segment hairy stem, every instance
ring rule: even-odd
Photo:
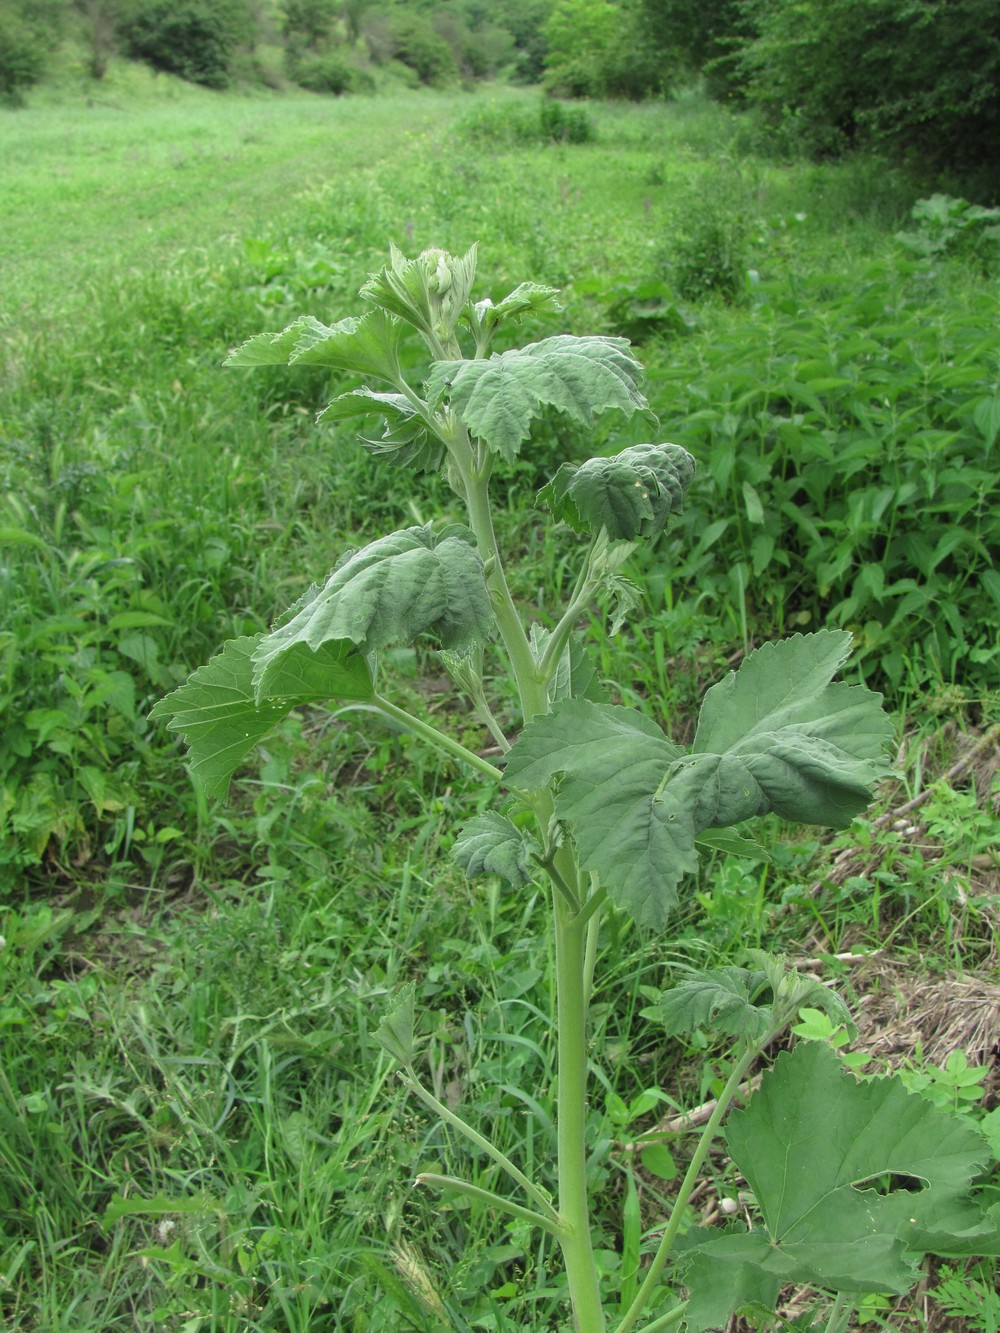
[[[565,901],[555,898],[556,937],[558,1061],[557,1138],[558,1160],[558,1208],[567,1233],[559,1237],[566,1266],[576,1333],[602,1333],[606,1328],[592,1245],[587,1184],[586,1118],[587,1110],[587,1013],[589,998],[586,989],[587,926],[572,917]]]

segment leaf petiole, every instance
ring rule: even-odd
[[[415,1178],[418,1185],[432,1185],[442,1190],[461,1194],[541,1228],[557,1237],[564,1234],[565,1229],[559,1221],[518,1204],[491,1191],[454,1177],[423,1171]]]
[[[545,1192],[538,1187],[498,1149],[487,1139],[437,1098],[422,1083],[411,1066],[406,1066],[400,1073],[400,1077],[409,1090],[415,1094],[446,1123],[455,1129],[497,1163],[525,1192],[540,1208],[551,1224],[562,1227],[562,1219]]]
[[[702,1133],[678,1192],[659,1246],[636,1296],[614,1333],[627,1333],[631,1329],[652,1296],[679,1230],[689,1198],[696,1184],[703,1164],[713,1140],[733,1100],[737,1094],[746,1072],[773,1034],[769,1033],[764,1041],[754,1043],[746,1049],[732,1069],[714,1110]]]
[[[503,776],[501,770],[454,739],[423,720],[392,703],[376,692],[372,697],[372,706],[404,729],[418,735],[434,747],[471,766],[495,783],[499,783]]]

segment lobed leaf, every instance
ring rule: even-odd
[[[362,436],[361,441],[372,454],[383,457],[395,464],[421,471],[438,472],[443,462],[445,451],[443,444],[430,434],[416,406],[404,395],[396,393],[380,393],[367,388],[362,388],[335,398],[317,418],[318,422],[339,421],[358,416],[380,414],[386,423],[381,440],[372,440]]]
[[[280,333],[256,335],[227,356],[225,365],[241,367],[280,364],[316,365],[358,373],[393,382],[398,376],[399,322],[380,310],[375,310],[359,319],[351,316],[329,327],[311,316],[302,316]]]
[[[506,880],[515,888],[524,887],[533,880],[535,872],[532,855],[537,849],[537,844],[508,818],[496,812],[489,811],[467,822],[460,832],[452,849],[453,858],[469,879],[484,874],[495,874]]]
[[[553,712],[528,724],[507,758],[506,776],[512,786],[532,791],[559,778],[556,812],[569,822],[585,866],[599,875],[616,902],[643,924],[662,926],[682,877],[697,864],[696,838],[707,830],[728,827],[772,810],[796,821],[833,825],[845,823],[870,802],[869,784],[890,771],[879,753],[892,735],[891,723],[881,710],[879,696],[863,687],[829,683],[831,674],[843,660],[850,636],[832,630],[760,648],[705,697],[693,753],[684,755],[655,725],[635,710],[594,705],[581,700],[556,702]],[[726,747],[722,753],[707,750],[710,745]]]
[[[621,338],[558,336],[495,355],[487,360],[437,362],[432,366],[428,384],[428,399],[433,407],[447,400],[462,422],[493,450],[512,462],[530,431],[531,423],[547,405],[554,407],[590,427],[597,415],[614,407],[628,414],[649,409],[638,387],[643,369],[628,352],[628,343]]]
[[[825,1043],[800,1043],[791,1054],[780,1055],[745,1110],[732,1114],[725,1134],[734,1163],[751,1185],[763,1218],[764,1228],[743,1235],[700,1233],[694,1242],[698,1261],[687,1270],[692,1288],[706,1267],[714,1271],[714,1318],[724,1291],[731,1311],[742,1301],[747,1269],[780,1284],[794,1282],[852,1294],[871,1292],[906,1293],[918,1275],[919,1234],[932,1234],[957,1217],[968,1230],[968,1209],[955,1205],[970,1201],[969,1188],[990,1155],[984,1139],[964,1118],[939,1111],[924,1099],[909,1093],[895,1077],[856,1082]],[[706,1328],[696,1303],[690,1328]]]
[[[430,635],[446,648],[457,649],[486,641],[493,626],[493,614],[481,561],[463,528],[451,527],[438,534],[428,525],[395,532],[349,555],[336,567],[322,588],[315,589],[298,605],[290,619],[262,638],[254,653],[254,682],[258,699],[273,693],[273,682],[289,651],[303,644],[314,652],[324,647],[335,656],[368,655],[392,644],[409,644],[422,634]]]
[[[539,492],[538,501],[548,507],[556,518],[567,523],[578,532],[598,533],[603,528],[613,540],[652,539],[663,531],[671,515],[679,512],[686,489],[694,475],[696,461],[684,448],[671,444],[641,444],[627,448],[611,458],[593,458],[579,465],[564,463],[549,483]]]
[[[272,697],[258,698],[254,689],[254,654],[263,636],[231,639],[220,653],[194,672],[188,682],[158,702],[150,712],[150,719],[166,722],[169,730],[180,732],[189,748],[192,772],[198,775],[210,796],[226,797],[233,772],[256,745],[294,706],[333,699],[369,699],[373,691],[367,666],[362,658],[341,660],[327,653],[316,654],[300,648],[273,674]]]

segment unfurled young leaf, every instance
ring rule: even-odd
[[[324,647],[332,654],[365,656],[394,644],[409,644],[422,635],[429,635],[445,648],[458,649],[487,640],[494,622],[481,561],[464,529],[453,527],[437,535],[429,525],[395,532],[350,555],[336,567],[323,587],[313,590],[286,622],[261,639],[254,654],[254,682],[258,699],[273,692],[273,682],[288,652],[301,644],[315,652]]]
[[[632,446],[609,458],[593,458],[579,465],[566,463],[560,467],[552,481],[539,492],[538,501],[548,507],[556,518],[567,523],[577,531],[597,534],[603,528],[613,540],[653,539],[664,530],[670,517],[680,510],[685,492],[694,474],[696,461],[684,448],[671,444],[641,444]]]
[[[290,364],[313,365],[354,372],[393,382],[398,375],[398,353],[400,330],[398,322],[381,311],[373,311],[359,319],[349,317],[330,327],[310,316],[300,317],[280,333],[258,335],[244,343],[230,354],[226,361],[229,366],[248,367],[272,364]]]
[[[597,675],[597,671],[584,645],[575,637],[571,637],[555,667],[549,682],[548,695],[550,702],[570,698],[585,698],[597,703],[606,701],[606,692]],[[536,662],[541,662],[551,637],[551,632],[535,622],[531,627],[529,636],[532,652]]]
[[[547,309],[556,310],[560,308],[558,300],[559,293],[557,289],[532,283],[522,283],[496,305],[488,298],[466,308],[465,318],[476,336],[480,347],[487,348],[494,332],[503,323],[517,323],[522,315]]]
[[[428,397],[432,407],[447,401],[469,431],[511,462],[517,456],[522,442],[529,436],[531,424],[545,406],[552,406],[590,427],[598,415],[609,409],[618,409],[629,415],[649,408],[638,388],[642,374],[641,365],[629,354],[626,339],[561,335],[480,360],[434,363],[428,383]]]
[[[390,263],[377,274],[371,276],[361,289],[361,296],[383,311],[404,320],[431,340],[446,342],[451,338],[456,323],[469,299],[475,278],[477,249],[475,245],[462,257],[455,257],[440,249],[426,250],[414,260],[408,260],[395,246],[390,245]]]
[[[537,844],[508,818],[498,813],[489,811],[465,823],[452,849],[452,857],[470,879],[485,874],[495,874],[506,880],[515,888],[523,887],[532,881],[537,870],[531,855],[538,850]]]
[[[302,648],[288,656],[274,676],[274,697],[256,698],[253,683],[253,655],[263,636],[232,639],[219,654],[193,673],[187,683],[158,702],[150,712],[150,719],[166,722],[169,730],[181,732],[190,751],[191,771],[199,776],[210,796],[226,797],[233,772],[261,739],[295,706],[334,699],[364,699],[372,696],[372,685],[367,666],[362,658],[338,660],[325,653],[316,654]]]
[[[891,1077],[856,1081],[824,1043],[800,1043],[791,1054],[781,1054],[744,1111],[733,1113],[725,1134],[734,1163],[748,1181],[762,1215],[763,1226],[742,1235],[696,1232],[685,1279],[693,1293],[688,1309],[689,1328],[698,1331],[717,1324],[724,1296],[729,1315],[742,1301],[749,1272],[776,1296],[779,1286],[789,1282],[858,1295],[868,1292],[904,1293],[912,1286],[921,1254],[947,1245],[951,1225],[987,1231],[993,1220],[978,1212],[970,1188],[990,1155],[984,1139],[967,1119],[938,1110]]]

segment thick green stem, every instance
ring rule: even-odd
[[[557,1142],[558,1157],[558,1211],[567,1232],[559,1238],[566,1266],[576,1333],[601,1333],[606,1328],[592,1245],[587,1187],[586,1115],[587,1111],[587,1050],[586,1027],[589,996],[586,991],[586,925],[572,919],[565,901],[555,898],[558,1056]]]
[[[766,1042],[746,1051],[733,1067],[713,1112],[705,1127],[682,1182],[659,1246],[639,1291],[619,1325],[615,1328],[615,1333],[628,1333],[652,1297],[679,1230],[688,1201],[695,1186],[713,1140],[732,1101],[737,1094],[744,1075]]]

